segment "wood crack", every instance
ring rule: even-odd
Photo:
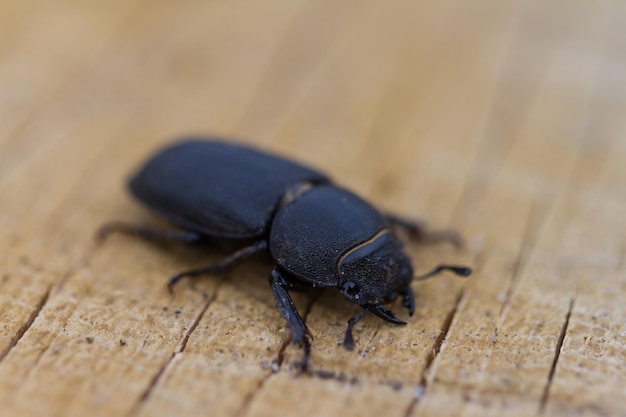
[[[281,367],[284,360],[285,353],[287,346],[291,343],[291,339],[288,337],[282,341],[282,342],[277,353],[276,358],[272,363],[269,373],[264,377],[258,381],[257,385],[256,390],[250,393],[244,398],[240,407],[235,413],[234,415],[239,417],[247,414],[249,408],[251,404],[254,399],[262,389],[271,376],[272,375],[280,370]]]
[[[523,270],[528,262],[537,241],[538,232],[546,221],[547,206],[553,202],[550,202],[541,208],[537,196],[532,201],[528,218],[522,239],[520,251],[515,261],[511,278],[509,285],[507,289],[504,302],[499,313],[499,318],[498,327],[501,325],[500,320],[502,319],[505,308],[507,306],[518,283]]]
[[[481,372],[485,370],[489,362],[491,355],[493,346],[497,341],[499,334],[499,330],[502,326],[506,315],[506,311],[523,271],[533,252],[539,232],[545,223],[550,206],[554,204],[554,198],[542,204],[539,203],[539,197],[536,195],[532,202],[522,241],[520,250],[517,257],[514,262],[513,272],[507,289],[504,298],[493,333],[493,339],[492,348],[488,350],[480,368]]]
[[[283,340],[277,353],[276,357],[272,362],[272,366],[269,373],[258,382],[257,389],[245,397],[240,407],[235,414],[238,417],[246,415],[252,404],[272,376],[280,371],[284,362],[285,354],[287,348],[291,342],[291,338],[289,337]],[[318,299],[321,291],[315,291],[314,294],[308,302],[302,315],[303,320],[305,324],[314,304]]]
[[[414,410],[426,393],[428,382],[428,375],[430,372],[434,362],[439,354],[442,346],[450,331],[452,323],[459,309],[459,306],[465,295],[464,289],[462,287],[453,307],[445,318],[440,332],[435,342],[431,351],[427,357],[424,368],[421,374],[420,381],[415,388],[413,397],[404,415],[406,417],[410,416]]]
[[[190,337],[197,327],[199,323],[211,304],[212,304],[217,297],[222,281],[219,281],[215,290],[212,296],[207,298],[201,310],[192,323],[170,356],[159,369],[128,414],[128,416],[136,416],[149,399],[153,391],[159,384],[163,376],[173,363],[175,358],[183,353]]]
[[[574,306],[574,297],[570,301],[569,307],[565,317],[565,321],[562,327],[556,346],[553,360],[546,384],[544,388],[543,394],[540,403],[538,414],[542,416],[545,412],[545,410],[549,396],[550,389],[556,369],[561,352],[566,333],[568,328],[570,319]]]
[[[41,312],[48,301],[52,286],[49,286],[25,322],[18,330],[8,345],[0,354],[0,363],[6,358],[12,349],[16,346],[26,333],[30,329],[34,322]]]

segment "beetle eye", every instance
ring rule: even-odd
[[[354,295],[358,293],[359,291],[359,286],[355,283],[351,281],[348,281],[343,284],[343,292],[350,295]]]

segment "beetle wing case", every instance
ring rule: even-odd
[[[277,206],[287,189],[300,182],[325,183],[329,180],[319,172],[275,156],[246,147],[214,141],[188,139],[165,149],[158,153],[130,180],[129,187],[133,195],[146,206],[181,228],[209,236],[242,239],[262,236],[267,230]]]
[[[338,274],[337,265],[342,255],[354,247],[368,240],[386,226],[385,220],[371,205],[347,190],[331,185],[316,187],[306,192],[277,212],[270,234],[270,248],[272,256],[282,268],[304,280],[319,286],[338,286]]]

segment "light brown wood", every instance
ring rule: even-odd
[[[622,36],[626,7],[620,1],[378,1],[150,2],[6,1],[0,7],[0,403],[3,415],[94,416],[333,416],[523,416],[626,415],[626,163],[626,47]],[[349,353],[341,345],[347,319],[359,311],[333,290],[316,297],[293,294],[314,336],[310,374],[297,372],[301,350],[291,344],[266,281],[271,263],[257,258],[222,276],[181,283],[171,297],[164,286],[171,274],[220,259],[224,251],[150,244],[117,234],[100,244],[92,239],[98,226],[113,219],[160,225],[125,194],[124,179],[158,146],[187,133],[216,134],[236,138],[317,166],[387,211],[425,220],[434,228],[455,227],[468,241],[461,252],[445,245],[407,247],[418,273],[443,262],[473,265],[475,272],[467,281],[447,275],[415,285],[417,309],[407,326],[393,326],[369,315],[355,327],[356,349]]]

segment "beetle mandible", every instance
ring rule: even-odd
[[[354,349],[352,328],[368,311],[393,324],[407,324],[394,315],[386,305],[399,297],[410,315],[414,314],[415,304],[410,282],[427,278],[447,269],[461,276],[469,276],[471,269],[463,266],[441,265],[424,275],[414,278],[411,262],[402,249],[402,243],[396,234],[397,229],[405,229],[413,238],[432,241],[448,240],[458,244],[458,236],[452,232],[428,232],[419,224],[391,215],[383,215],[371,205],[353,193],[332,183],[326,175],[303,165],[246,146],[231,144],[215,138],[188,138],[163,149],[150,159],[129,181],[130,192],[141,203],[181,229],[177,231],[158,230],[120,222],[105,225],[100,232],[101,237],[112,231],[120,231],[151,239],[165,239],[195,244],[213,237],[243,242],[253,242],[220,261],[199,269],[186,271],[173,276],[168,283],[169,289],[183,277],[219,273],[257,253],[268,251],[276,264],[269,275],[269,282],[280,313],[287,322],[292,342],[302,344],[304,348],[302,367],[306,369],[310,352],[310,333],[290,297],[289,290],[303,284],[313,287],[335,287],[350,301],[362,307],[361,312],[349,320],[343,343],[347,349]]]

